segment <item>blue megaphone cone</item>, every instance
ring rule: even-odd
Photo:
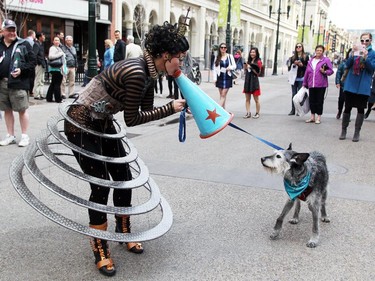
[[[183,74],[180,69],[173,75],[180,90],[188,105],[191,112],[200,131],[200,137],[204,139],[204,138],[208,138],[214,135],[222,130],[230,123],[234,116],[232,113],[229,113],[205,93],[195,84]]]

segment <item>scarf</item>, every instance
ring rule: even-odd
[[[308,187],[311,175],[311,172],[308,172],[308,173],[300,182],[295,185],[291,185],[290,181],[284,179],[284,185],[285,189],[291,200],[294,200],[303,193],[306,189]]]

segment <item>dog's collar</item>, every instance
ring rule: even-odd
[[[311,175],[311,172],[308,172],[306,176],[298,183],[295,185],[291,185],[291,184],[288,180],[284,179],[284,185],[285,189],[291,200],[296,200],[294,199],[302,195],[307,188],[308,187]],[[308,196],[307,195],[303,197],[305,198]]]

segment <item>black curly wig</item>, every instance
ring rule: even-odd
[[[178,28],[177,24],[172,25],[166,21],[161,26],[157,25],[153,26],[151,30],[145,35],[145,49],[154,57],[161,57],[162,53],[167,52],[172,55],[175,55],[181,52],[186,52],[189,48],[189,44],[186,38],[178,32]]]

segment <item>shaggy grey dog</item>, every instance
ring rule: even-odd
[[[274,226],[274,230],[270,238],[275,239],[279,236],[282,226],[285,217],[294,205],[296,205],[293,217],[289,222],[292,224],[297,224],[299,220],[299,214],[301,206],[300,200],[306,201],[312,214],[313,222],[312,235],[306,246],[312,248],[317,246],[319,239],[319,210],[320,212],[322,221],[327,223],[331,221],[327,216],[325,204],[327,196],[327,188],[329,176],[325,158],[321,153],[315,151],[310,153],[298,153],[292,150],[292,145],[290,144],[288,150],[281,150],[277,151],[272,155],[260,158],[262,165],[269,171],[273,173],[279,173],[283,174],[285,188],[290,197],[284,207]]]

